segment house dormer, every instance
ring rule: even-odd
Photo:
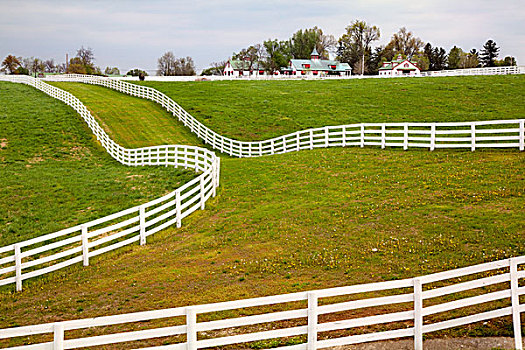
[[[316,49],[315,46],[311,54],[311,58],[312,62],[314,60],[319,60],[319,54]]]

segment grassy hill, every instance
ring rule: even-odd
[[[233,81],[211,82],[143,82],[139,83],[158,89],[168,95],[195,117],[214,130],[226,136],[246,141],[266,139],[313,127],[368,122],[441,122],[523,118],[525,114],[525,75],[506,76],[452,77],[433,78],[302,81]]]
[[[181,229],[170,228],[156,235],[143,247],[130,247],[116,253],[99,257],[87,269],[79,266],[36,279],[20,294],[12,294],[5,288],[0,295],[0,327],[4,327],[211,302],[409,277],[524,254],[525,214],[523,210],[525,154],[516,150],[436,151],[365,148],[324,149],[249,159],[222,158],[221,187],[217,197],[185,221]],[[96,87],[62,83],[62,88],[73,92],[108,125],[118,125],[129,134],[129,141],[140,135],[140,129],[126,127],[127,121],[115,112],[122,104],[135,103],[137,99]],[[157,85],[165,91],[180,91],[184,101],[171,94],[183,106],[193,105],[193,113],[214,103],[203,104],[204,95],[225,107],[235,98],[224,94],[224,89],[238,89],[240,95],[244,82],[222,82],[218,83],[164,83]],[[228,109],[246,117],[220,120],[220,131],[240,129],[244,119],[255,120],[244,130],[262,138],[303,128],[296,121],[286,129],[272,129],[276,117],[254,117],[256,108],[247,103],[242,111],[239,104]],[[393,89],[399,84],[409,84],[414,93],[424,95],[432,80],[442,87],[441,79],[419,79],[342,82],[285,82],[304,92],[319,89],[327,84],[355,84],[354,93],[373,94],[366,89],[375,83],[383,89]],[[513,77],[488,77],[485,84],[493,84],[496,78],[504,85],[500,97],[501,105],[520,109],[511,90],[524,81]],[[512,331],[504,321],[497,321],[482,329],[485,335],[509,335]],[[409,121],[429,120],[431,115],[420,117],[409,103],[399,106],[400,101],[392,100],[383,110],[412,109]],[[155,144],[173,137],[167,128],[158,128],[147,142]],[[457,335],[480,334],[476,325],[458,330]],[[162,124],[173,123],[172,116],[166,113],[154,117]],[[436,99],[445,103],[448,90],[436,91]],[[244,94],[254,100],[264,98],[247,89]],[[328,120],[311,115],[312,120],[322,126]],[[88,96],[100,93],[100,101],[89,101]],[[304,108],[318,109],[313,101],[310,106],[303,100]],[[213,113],[205,122],[210,123],[218,114]],[[335,105],[342,110],[350,107],[340,103]],[[304,113],[299,110],[294,114],[299,120]],[[248,82],[268,86],[266,82]],[[207,89],[204,94],[195,89]],[[503,117],[494,113],[491,118]]]
[[[5,245],[55,231],[122,210],[158,197],[173,190],[194,177],[193,172],[162,168],[133,168],[120,165],[110,157],[102,147],[98,146],[88,127],[73,109],[33,88],[19,84],[0,82],[0,178],[2,182],[0,189],[0,246]]]

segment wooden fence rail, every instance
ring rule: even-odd
[[[322,127],[303,130],[266,140],[252,142],[235,140],[221,135],[207,127],[187,112],[169,97],[155,89],[122,81],[83,75],[66,75],[45,78],[49,80],[74,81],[105,86],[130,95],[148,99],[158,103],[176,117],[206,144],[222,153],[235,157],[256,157],[317,148],[359,146],[401,147],[405,150],[409,148],[427,148],[431,151],[442,148],[466,148],[474,151],[479,148],[517,148],[523,152],[525,145],[525,119],[435,123],[365,123]]]
[[[181,145],[165,145],[132,149],[127,149],[114,142],[100,126],[84,105],[73,95],[39,80],[29,77],[0,76],[0,80],[6,80],[30,85],[71,106],[82,116],[102,145],[113,158],[127,166],[156,165],[182,167],[195,169],[200,175],[171,193],[144,204],[130,208],[108,216],[66,229],[0,248],[0,286],[14,283],[17,291],[22,290],[22,281],[82,262],[87,267],[91,258],[129,244],[146,244],[147,237],[171,225],[181,226],[182,219],[199,209],[204,209],[205,203],[211,196],[215,196],[219,181],[220,158],[213,152],[200,147]]]
[[[41,80],[25,76],[0,76],[0,80],[24,83],[33,86],[73,107],[83,118],[110,155],[123,164],[131,166],[157,165],[189,167],[204,173],[172,193],[151,202],[97,220],[23,242],[0,248],[0,285],[15,283],[17,290],[21,290],[23,280],[57,270],[81,261],[85,265],[89,265],[89,258],[128,244],[137,242],[144,244],[147,236],[173,224],[180,227],[182,219],[199,208],[204,208],[205,201],[216,192],[216,188],[219,184],[220,160],[212,151],[197,147],[181,145],[167,145],[128,150],[114,142],[99,125],[84,105],[72,94],[47,84]],[[51,76],[53,80],[74,81],[105,86],[135,96],[148,99],[160,104],[175,116],[204,142],[223,153],[238,157],[255,157],[317,148],[359,146],[401,147],[406,150],[410,147],[426,148],[433,150],[440,148],[469,148],[473,151],[479,148],[494,147],[525,149],[525,119],[445,123],[367,123],[313,128],[266,140],[254,142],[237,141],[220,135],[202,124],[166,95],[152,88],[109,79],[84,75]]]
[[[525,279],[525,256],[522,256],[408,279],[350,286],[241,300],[92,318],[4,329],[0,329],[0,339],[31,336],[31,345],[12,347],[8,349],[68,349],[113,344],[125,343],[134,348],[157,349],[196,349],[246,343],[267,340],[280,340],[278,349],[309,350],[374,341],[408,337],[412,337],[416,350],[423,349],[423,334],[507,316],[512,316],[516,349],[523,349],[520,316],[525,310],[525,304],[520,304],[520,296],[525,294],[525,287],[519,287],[519,281]],[[34,336],[48,333],[53,334],[53,341],[34,343]],[[157,343],[162,345],[146,347],[139,341],[160,338]],[[75,330],[87,329],[100,335],[88,336]],[[103,327],[120,324],[117,331]],[[156,320],[169,322],[170,326],[163,324],[154,325]],[[364,315],[359,315],[358,310],[368,309]],[[456,315],[458,309],[464,313]]]

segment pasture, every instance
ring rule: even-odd
[[[220,195],[208,204],[205,211],[193,214],[181,229],[170,228],[156,235],[146,247],[125,248],[119,253],[102,256],[89,268],[75,267],[35,280],[20,294],[12,294],[4,287],[0,296],[0,327],[5,327],[74,318],[144,310],[402,278],[524,254],[525,245],[522,239],[525,229],[523,169],[525,156],[516,150],[450,151],[429,151],[365,148],[325,149],[250,159],[223,158]],[[523,118],[524,77],[513,76],[342,82],[271,82],[145,83],[166,93],[204,123],[220,133],[247,140],[262,139],[310,127],[367,121],[450,121]],[[151,103],[100,87],[60,82],[59,87],[72,92],[93,112],[116,140],[126,147],[167,143],[187,143],[193,138],[170,115]],[[181,172],[165,169],[131,169],[113,165],[126,171],[166,174],[172,180]],[[511,329],[497,322],[483,332],[487,335],[510,335]],[[5,83],[12,95],[21,97],[32,88]],[[173,183],[144,179],[140,185],[179,186]],[[22,109],[14,100],[3,103],[15,115]],[[461,329],[457,334],[472,334],[480,331],[475,325]],[[56,101],[35,92],[46,103],[61,105],[66,114],[70,110]],[[98,149],[88,132],[83,129],[85,139],[92,149]],[[145,190],[153,197],[162,193],[162,187]],[[152,118],[152,132],[142,132]],[[85,186],[82,191],[93,197],[90,186]],[[107,175],[111,159],[101,169]],[[322,90],[331,92],[329,98],[323,98]],[[7,230],[7,223],[1,222],[0,229]],[[82,170],[89,161],[75,166]],[[37,189],[51,186],[36,183]],[[49,215],[42,215],[38,221],[45,221]],[[23,131],[27,122],[16,128]],[[391,97],[378,100],[377,95]],[[26,139],[39,139],[34,134]],[[293,96],[279,96],[285,92]]]

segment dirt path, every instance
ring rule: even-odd
[[[513,338],[507,337],[492,337],[488,338],[458,338],[432,339],[424,341],[424,350],[455,350],[459,349],[464,350],[471,350],[514,349],[514,342]],[[378,342],[331,348],[334,350],[412,350],[414,349],[412,340],[401,340],[397,341],[392,341]]]

